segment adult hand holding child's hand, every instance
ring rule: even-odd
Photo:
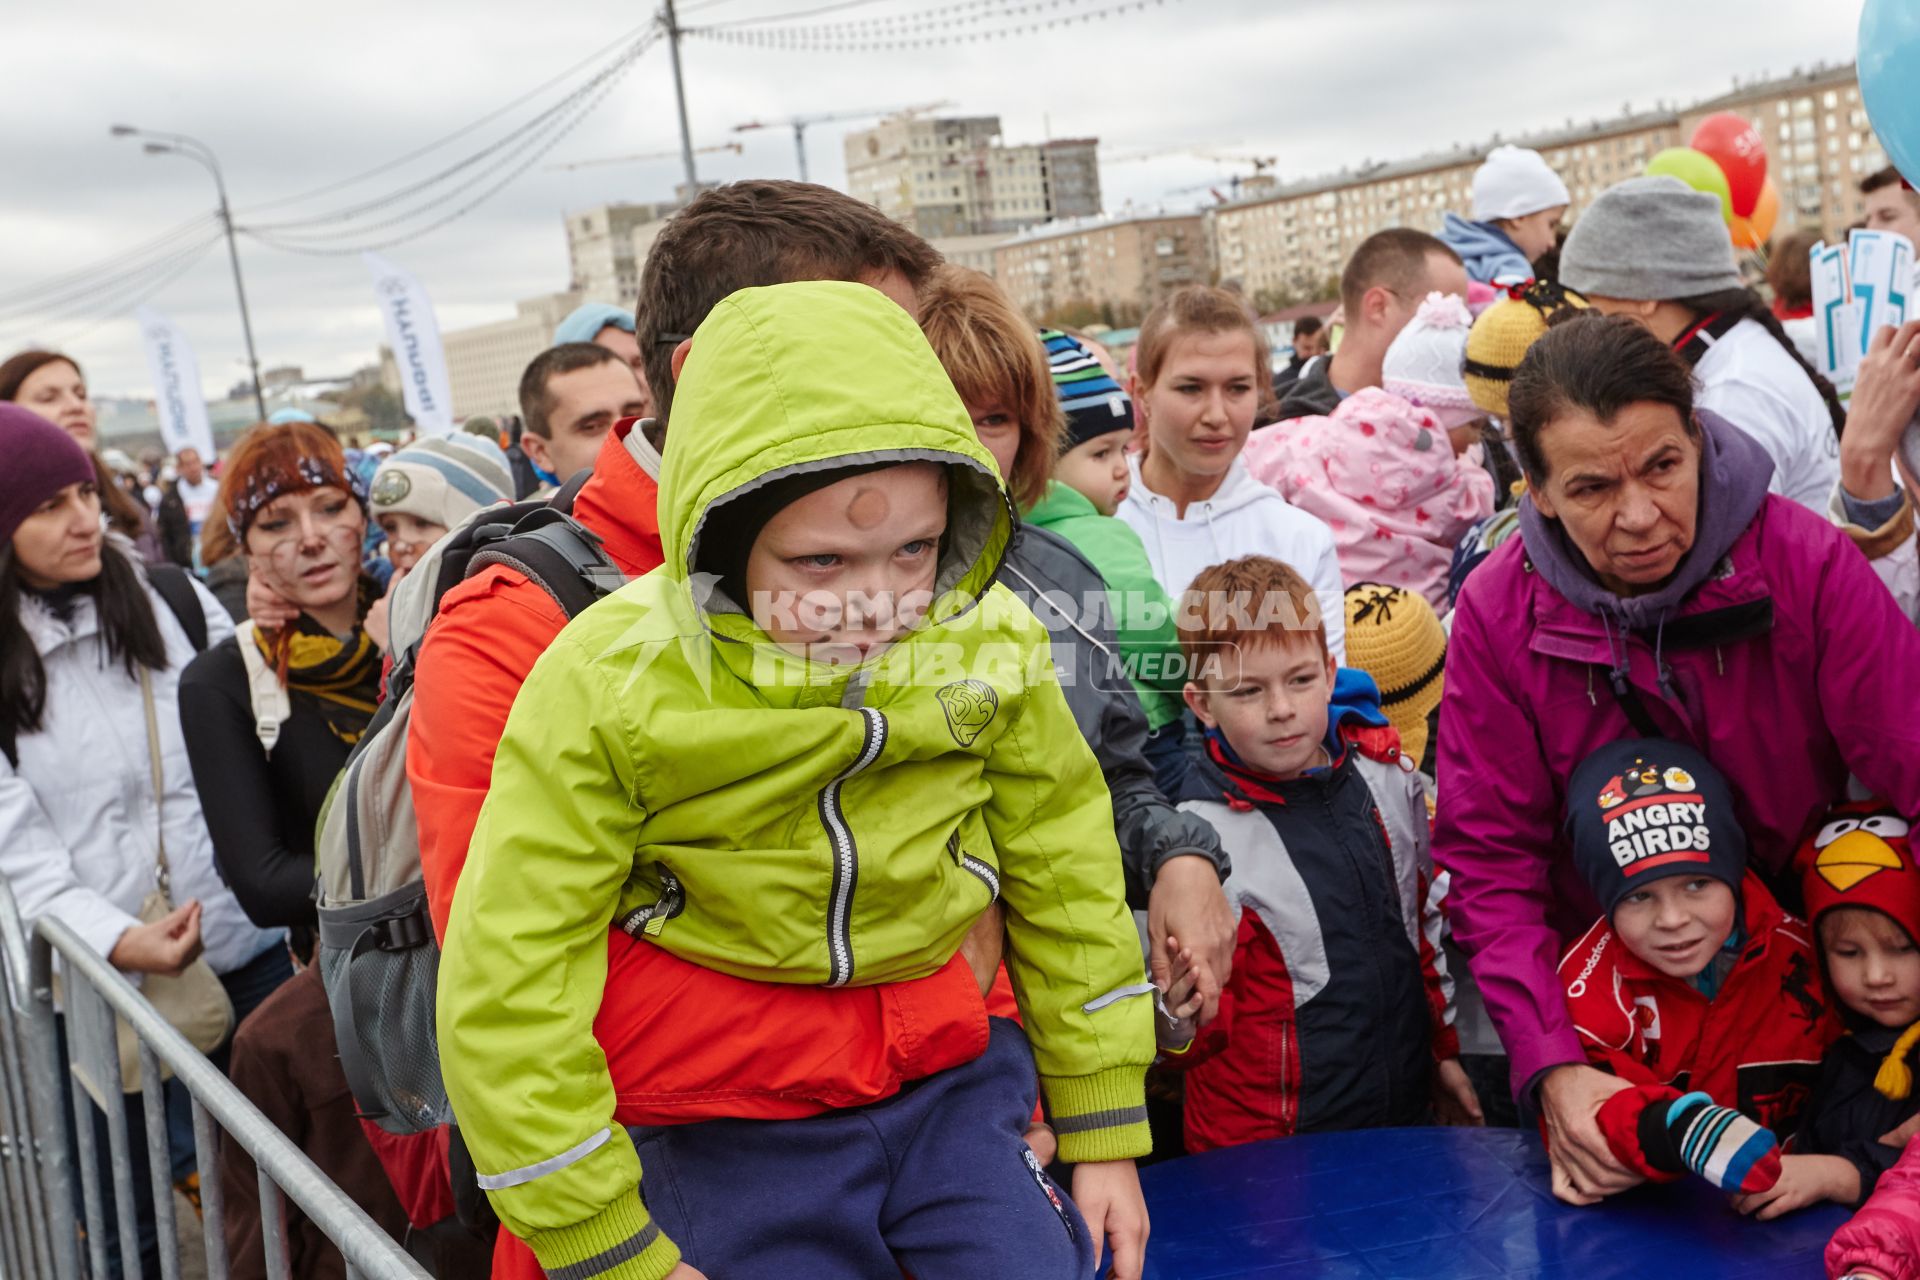
[[[1553,1192],[1560,1200],[1586,1206],[1638,1184],[1644,1179],[1625,1167],[1612,1153],[1596,1119],[1601,1105],[1616,1093],[1631,1087],[1627,1082],[1587,1065],[1567,1063],[1551,1069],[1540,1085],[1540,1100],[1549,1140]]]

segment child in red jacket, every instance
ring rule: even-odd
[[[1186,1069],[1185,1142],[1190,1152],[1315,1131],[1481,1120],[1480,1106],[1460,1065],[1451,1004],[1437,949],[1438,917],[1424,788],[1384,713],[1371,676],[1338,668],[1329,653],[1315,592],[1295,570],[1271,558],[1249,557],[1201,570],[1180,605],[1181,642],[1191,672],[1184,696],[1206,731],[1206,751],[1186,776],[1180,808],[1208,819],[1234,861],[1226,889],[1241,915],[1232,971],[1217,1017],[1184,1053],[1171,1047],[1162,1064]],[[1166,999],[1179,1014],[1188,986],[1176,981]]]
[[[1584,760],[1569,779],[1567,825],[1576,865],[1606,913],[1566,952],[1559,969],[1571,1015],[1591,1063],[1634,1085],[1606,1100],[1597,1117],[1615,1158],[1651,1181],[1669,1181],[1691,1171],[1730,1191],[1756,1193],[1780,1177],[1776,1132],[1792,1132],[1818,1070],[1819,1057],[1838,1030],[1821,989],[1806,925],[1785,914],[1759,879],[1746,871],[1746,844],[1725,779],[1697,751],[1670,741],[1647,739],[1612,742]]]
[[[1835,807],[1797,856],[1808,913],[1821,948],[1822,970],[1847,1032],[1827,1049],[1816,1085],[1775,1188],[1737,1201],[1738,1209],[1765,1219],[1826,1199],[1858,1207],[1901,1157],[1900,1147],[1882,1141],[1920,1112],[1910,1062],[1920,1029],[1920,873],[1915,868],[1906,819],[1881,802],[1872,800]],[[1890,1204],[1881,1204],[1876,1216],[1890,1216]],[[1920,1233],[1920,1219],[1908,1226]]]

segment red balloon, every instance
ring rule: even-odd
[[[1767,159],[1764,141],[1758,131],[1745,119],[1732,113],[1708,115],[1695,130],[1689,145],[1712,158],[1728,179],[1734,215],[1744,218],[1752,216],[1767,179]]]

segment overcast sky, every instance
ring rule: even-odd
[[[956,112],[1000,114],[1009,141],[1094,134],[1118,152],[1194,147],[1275,155],[1286,179],[1470,140],[1723,92],[1734,77],[1852,58],[1860,0],[1619,0],[1580,5],[1541,0],[1165,0],[1164,6],[1002,41],[888,52],[797,52],[686,40],[687,93],[696,146],[726,142],[742,121],[950,100]],[[645,21],[645,6],[454,0],[259,0],[244,6],[216,0],[80,0],[72,4],[13,6],[6,21],[7,69],[0,83],[7,181],[0,185],[0,350],[53,339],[82,360],[98,393],[150,395],[138,334],[126,313],[134,286],[100,290],[57,315],[21,315],[6,305],[23,288],[122,251],[212,208],[211,182],[202,168],[107,135],[111,122],[196,135],[218,152],[241,224],[322,214],[425,178],[524,120],[559,89],[440,151],[336,195],[251,213],[257,206],[379,165],[483,116]],[[422,277],[445,329],[511,316],[513,301],[568,283],[562,212],[611,200],[666,199],[680,174],[677,159],[556,172],[548,162],[678,147],[665,46],[649,51],[596,110],[523,176],[469,215],[387,254]],[[300,364],[312,375],[343,375],[373,359],[382,336],[368,278],[357,257],[304,257],[242,238],[241,251],[262,365]],[[191,334],[210,396],[244,375],[244,353],[224,246],[151,298]],[[1205,159],[1171,156],[1103,168],[1106,205],[1151,204],[1229,171]],[[790,130],[740,134],[745,154],[700,156],[702,178],[796,177]],[[682,0],[686,26],[822,7],[831,0]],[[939,9],[978,14],[990,0],[872,0],[801,22],[853,22]],[[808,135],[813,179],[839,185],[846,123],[816,125]],[[1057,3],[1061,15],[1109,7],[1115,0],[1008,0],[1008,4]],[[1031,20],[1001,17],[969,31]]]

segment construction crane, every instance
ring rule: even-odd
[[[675,149],[667,151],[640,153],[552,164],[545,166],[548,170],[570,170],[612,164],[634,163],[658,160],[682,158],[682,151]],[[727,152],[737,155],[743,153],[744,147],[738,141],[695,148],[693,154],[705,154]]]
[[[1189,156],[1225,164],[1242,164],[1252,166],[1255,176],[1264,174],[1278,164],[1277,157],[1216,152],[1203,147],[1182,146],[1128,153],[1106,154],[1101,157],[1102,163],[1110,165],[1131,163],[1177,156]]]
[[[952,105],[948,100],[899,109],[878,109],[809,114],[781,120],[753,121],[734,126],[733,133],[775,128],[789,127],[793,130],[800,181],[808,181],[808,166],[805,145],[805,130],[815,124],[895,115],[905,117],[920,114]]]

